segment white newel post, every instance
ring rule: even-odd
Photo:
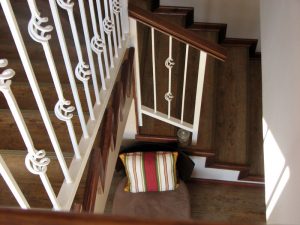
[[[196,144],[198,136],[199,125],[201,109],[202,98],[203,90],[204,79],[206,66],[207,53],[203,51],[200,51],[199,67],[198,69],[197,88],[196,92],[195,109],[194,116],[193,125],[192,144]]]
[[[130,18],[130,42],[131,46],[135,48],[134,59],[134,67],[135,87],[136,96],[137,106],[138,125],[143,127],[142,112],[142,108],[141,110],[142,105],[141,100],[141,94],[140,75],[140,68],[139,55],[137,27],[137,21],[135,20]]]

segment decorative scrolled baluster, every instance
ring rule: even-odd
[[[75,21],[74,12],[74,2],[71,0],[56,0],[58,5],[63,9],[67,11],[71,28],[72,34],[79,63],[77,64],[86,65],[83,56],[80,42],[76,23]],[[91,71],[91,73],[93,84],[95,95],[97,105],[98,104],[100,104],[100,98],[98,85],[97,80],[95,67],[93,59],[91,52],[90,42],[90,38],[86,35],[88,35],[88,29],[86,21],[82,23],[84,24],[83,25],[87,50],[89,61],[89,65],[90,63],[91,67],[88,65]],[[88,94],[86,90],[90,91],[88,86],[87,90],[85,87],[85,94],[87,98],[88,105],[92,104],[91,99],[92,98],[88,98],[89,92]],[[82,8],[79,12],[83,13]],[[86,19],[83,16],[82,19]]]
[[[33,174],[37,175],[41,175],[46,173],[47,169],[47,167],[50,163],[50,159],[46,157],[46,153],[44,150],[40,150],[33,153],[29,152],[26,156],[25,161],[26,168]]]
[[[71,106],[71,102],[70,101],[62,100],[64,101],[59,100],[55,106],[54,110],[56,117],[62,121],[66,122],[70,136],[72,145],[74,150],[75,155],[77,159],[80,159],[81,157],[78,147],[76,136],[73,125],[71,121],[75,107],[73,106]]]
[[[61,207],[58,202],[55,194],[51,186],[51,184],[46,174],[48,165],[50,164],[50,159],[46,157],[46,153],[44,150],[40,150],[36,151],[36,149],[34,152],[30,152],[26,155],[25,159],[25,163],[26,167],[32,174],[39,175],[49,197],[53,205],[55,211],[56,210],[60,210],[62,208]]]
[[[168,70],[172,69],[175,64],[173,59],[170,57],[168,58],[167,58],[165,62],[165,66],[168,68],[166,69],[170,69]]]
[[[89,112],[90,114],[91,120],[95,120],[95,116],[94,114],[93,107],[89,90],[88,83],[89,78],[90,80],[91,74],[91,70],[90,70],[88,65],[79,62],[75,70],[75,74],[78,80],[79,80],[83,83],[86,96],[87,100]]]
[[[0,91],[2,92],[10,90],[11,81],[10,79],[15,75],[15,71],[9,68],[10,69],[6,69],[1,73],[0,74]],[[4,67],[8,66],[8,61],[5,59],[0,59],[0,68],[4,68]]]
[[[171,102],[174,97],[172,93],[171,92],[167,92],[164,97],[165,97],[165,100],[169,102]]]
[[[165,98],[168,103],[168,118],[170,118],[171,114],[171,102],[174,97],[172,93],[172,69],[175,64],[175,63],[172,57],[172,36],[169,36],[169,57],[166,59],[165,64],[166,68],[168,69],[169,75],[168,87],[168,91],[165,95]]]
[[[122,31],[121,30],[120,22],[121,14],[120,16],[121,11],[121,7],[120,0],[113,0],[112,3],[113,14],[115,15],[117,31],[118,39],[118,47],[121,48],[122,48],[122,42],[121,35]]]
[[[42,43],[49,41],[51,39],[51,35],[49,34],[53,29],[54,28],[50,25],[43,26],[48,22],[48,18],[44,17],[40,17],[39,13],[35,13],[37,12],[33,13],[31,18],[29,22],[28,29],[31,38],[37,42]]]
[[[45,150],[36,151],[30,134],[19,107],[13,93],[11,89],[11,79],[15,74],[14,70],[10,69],[5,69],[0,75],[0,90],[4,95],[19,130],[24,142],[27,149],[28,153],[25,159],[25,164],[28,170],[32,173],[40,176],[42,182],[53,205],[54,209],[58,210],[60,207],[58,203],[51,185],[46,174],[47,167],[51,161],[47,158],[45,158]],[[0,59],[0,68],[4,68],[8,65],[8,61],[5,59]],[[24,204],[25,208],[29,208],[29,205],[25,200]],[[21,198],[26,199],[19,195],[19,199]]]
[[[64,95],[62,89],[61,84],[56,67],[52,53],[49,43],[51,36],[49,33],[53,30],[53,27],[45,24],[49,19],[45,17],[41,17],[39,12],[37,8],[35,0],[28,0],[29,7],[32,15],[28,25],[28,29],[29,33],[33,40],[41,44],[42,44],[50,71],[51,75],[59,101],[65,101]],[[60,148],[55,150],[56,154],[61,166],[66,179],[68,183],[72,182],[68,169]],[[75,132],[73,127],[72,132],[69,132],[71,140],[73,140],[72,133]],[[77,141],[75,138],[76,145],[78,145]],[[67,124],[72,123],[70,120]]]
[[[109,53],[110,60],[110,64],[111,68],[114,68],[114,56],[113,52],[112,39],[114,39],[112,34],[113,28],[114,25],[112,20],[110,19],[109,12],[108,4],[107,1],[109,0],[104,0],[104,9],[105,13],[103,17],[101,17],[103,20],[99,22],[102,23],[102,27],[104,32],[105,32],[107,36]],[[100,11],[98,7],[98,15]],[[117,46],[116,43],[115,44],[114,42],[115,46]],[[101,6],[100,2],[99,5]],[[115,49],[117,49],[116,47]]]
[[[110,79],[110,74],[108,58],[108,54],[107,47],[104,30],[103,25],[102,9],[100,0],[96,0],[97,10],[99,25],[100,35],[98,35],[97,27],[96,22],[93,2],[94,1],[90,0],[91,12],[91,14],[93,26],[95,36],[100,36],[100,38],[102,41],[104,46],[103,49],[104,61],[106,74],[106,78],[109,79]]]
[[[75,103],[78,114],[79,119],[81,126],[84,138],[88,138],[89,136],[86,123],[83,112],[81,102],[79,97],[77,85],[75,79],[74,70],[73,70],[69,54],[66,43],[65,37],[63,31],[59,14],[56,2],[52,0],[49,0],[50,7],[54,22],[58,38],[62,53],[66,68],[71,88]]]
[[[98,58],[100,72],[100,76],[103,90],[106,90],[106,84],[104,76],[103,66],[102,62],[101,55],[104,51],[105,45],[104,41],[98,36],[94,36],[91,41],[91,47],[93,51],[97,54]]]
[[[116,27],[115,18],[113,10],[113,0],[107,0],[109,1],[110,15],[110,19],[112,24],[112,28],[114,47],[115,53],[115,57],[118,58],[118,50],[117,46],[118,46],[117,40]],[[107,13],[106,17],[109,17]],[[105,0],[104,2],[106,2]]]

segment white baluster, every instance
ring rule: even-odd
[[[91,46],[91,41],[89,33],[88,25],[86,16],[84,3],[83,0],[78,0],[81,18],[81,19],[84,32],[85,42],[86,43],[88,56],[91,67],[93,78],[96,77],[95,65],[93,56],[92,52],[92,48],[95,46]],[[106,86],[103,71],[103,66],[101,62],[99,62],[100,74],[100,77],[102,85],[103,90],[106,90]],[[94,84],[94,91],[96,92],[97,91],[98,98],[96,98],[97,103],[100,104],[100,100],[98,86],[98,84],[96,89]],[[97,79],[93,80],[94,83],[96,82],[97,83]],[[99,61],[99,57],[98,60]]]
[[[31,152],[28,153],[25,159],[25,163],[26,167],[32,174],[39,175],[48,195],[52,203],[55,210],[57,210],[61,209],[54,192],[51,186],[51,184],[46,174],[47,170],[47,166],[49,165],[50,161],[50,159],[46,157],[46,154],[44,150],[40,150],[33,153]]]
[[[35,164],[37,169],[38,166],[43,167],[43,171],[39,174],[44,186],[51,201],[55,210],[60,208],[52,188],[50,182],[45,182],[45,179],[48,179],[46,173],[47,166],[51,161],[45,157],[46,154],[44,150],[36,151],[31,137],[26,125],[23,117],[13,94],[10,87],[11,85],[11,79],[15,74],[13,70],[9,69],[0,74],[0,90],[4,95],[7,101],[9,107],[15,120],[24,142],[28,152],[26,159],[30,156],[34,156],[37,159],[36,155],[42,156],[40,161]],[[18,201],[24,199],[21,194],[20,190],[16,186],[12,188],[13,192],[17,191],[19,194]],[[12,185],[14,182],[11,178],[12,177],[9,173],[9,169],[6,172],[2,171],[1,174],[4,174],[5,178],[10,178]],[[0,67],[3,67],[7,65],[7,60],[0,60]],[[29,208],[29,204],[23,201],[21,207]],[[25,162],[27,169],[34,174],[38,173],[32,172],[31,166],[29,169],[27,160]],[[6,165],[2,163],[2,167],[4,170]]]
[[[55,1],[51,0],[49,0],[50,7],[58,37],[63,56],[67,71],[68,77],[70,82],[72,93],[74,97],[75,103],[77,110],[81,126],[83,133],[84,138],[88,138],[89,136],[82,108],[81,102],[79,96],[74,74],[67,47],[64,35],[62,28],[61,22],[58,11]]]
[[[75,110],[75,107],[71,106],[69,101],[65,100],[63,92],[58,74],[52,53],[49,43],[50,38],[51,40],[51,35],[48,33],[52,31],[52,26],[44,26],[43,24],[47,22],[48,18],[44,18],[40,17],[40,14],[37,9],[35,4],[35,0],[28,0],[32,16],[29,23],[28,28],[29,33],[33,40],[41,44],[42,44],[45,54],[48,65],[50,69],[51,76],[53,80],[58,97],[58,103],[56,104],[55,111],[56,116],[61,120],[66,122],[68,129],[73,148],[76,156],[80,158],[80,155],[78,149],[78,145],[72,121],[71,120],[72,116],[63,118],[61,114],[65,109],[69,114]],[[62,156],[63,158],[62,153],[58,153]],[[56,106],[60,106],[59,108]]]
[[[174,97],[171,91],[172,91],[172,69],[175,64],[172,57],[172,38],[173,37],[169,36],[169,57],[167,58],[165,62],[165,66],[166,66],[169,72],[168,92],[165,95],[165,99],[168,103],[168,118],[170,118],[171,110],[171,102]]]
[[[108,42],[109,53],[110,59],[111,68],[114,68],[114,59],[112,42],[111,38],[112,38],[111,32],[112,34],[113,26],[112,21],[109,17],[109,11],[108,7],[107,0],[104,0],[105,16],[102,23],[103,25],[103,29],[107,36]]]
[[[186,44],[186,51],[185,60],[184,75],[183,90],[182,94],[182,98],[181,115],[181,123],[183,123],[184,114],[185,100],[186,84],[187,71],[188,63],[189,46],[189,44]]]
[[[152,48],[152,60],[153,76],[153,91],[154,97],[153,95],[154,99],[154,111],[156,114],[157,110],[157,106],[156,91],[156,71],[155,54],[155,41],[154,32],[155,32],[153,27],[151,27],[151,32]]]
[[[195,144],[196,144],[198,136],[199,123],[201,110],[201,106],[203,90],[204,78],[206,65],[207,53],[203,51],[200,51],[200,55],[198,72],[197,85],[196,95],[195,106],[194,118],[193,123],[193,128],[192,143]]]
[[[105,39],[103,39],[99,36],[96,23],[96,19],[94,9],[94,3],[90,1],[89,0],[90,6],[90,10],[91,14],[92,24],[94,36],[91,41],[91,47],[93,51],[97,54],[99,67],[101,80],[103,90],[106,90],[106,85],[103,68],[104,66],[102,62],[102,58],[101,55],[104,51],[105,50],[106,52],[105,45]],[[107,70],[106,72],[106,76],[108,74]]]
[[[72,112],[74,112],[75,108],[76,107],[71,106],[71,102],[69,101],[59,101],[55,106],[54,112],[55,110],[55,115],[62,121],[66,122],[68,130],[73,148],[75,155],[77,159],[80,159],[81,157],[79,150],[75,132],[74,129],[73,124],[71,120],[73,116]]]
[[[23,65],[33,93],[36,101],[44,123],[52,144],[57,156],[64,175],[67,183],[71,183],[72,181],[61,151],[60,145],[59,144],[55,133],[47,110],[42,96],[31,64],[20,30],[17,24],[16,19],[9,0],[2,0],[1,3],[5,17],[7,21],[15,43],[20,57]]]
[[[129,32],[129,24],[128,7],[128,0],[120,0],[121,2],[121,19],[122,35],[122,39],[125,40],[125,34],[128,34]]]
[[[116,26],[113,10],[113,6],[112,1],[114,0],[108,0],[109,2],[110,13],[110,17],[112,28],[114,47],[115,52],[115,56],[116,58],[120,57],[118,55],[118,50],[117,46],[118,46],[117,42],[116,33]],[[104,0],[105,2],[107,1],[105,0]]]
[[[109,79],[110,79],[110,72],[109,68],[108,57],[107,46],[105,41],[105,37],[103,25],[102,9],[100,0],[98,0],[96,1],[97,7],[98,18],[99,22],[100,34],[101,39],[104,43],[104,48],[103,46],[104,54],[104,58],[106,73],[106,78]],[[94,17],[95,19],[95,15],[94,10],[93,11],[91,10],[92,11],[91,14],[93,13],[93,17],[92,17],[93,25],[94,28],[94,22],[95,24],[95,32],[97,31],[96,20],[93,20]],[[93,8],[94,9],[93,3],[91,2],[90,1],[90,6],[91,4]]]
[[[94,114],[93,107],[89,90],[88,81],[90,77],[91,73],[91,72],[89,69],[88,65],[83,64],[79,63],[76,68],[75,70],[75,74],[77,78],[78,79],[83,83],[86,96],[88,100],[89,101],[87,101],[90,114],[90,116],[91,120],[95,120],[95,116]]]
[[[3,178],[5,182],[11,191],[18,203],[22,209],[29,209],[30,207],[26,199],[18,185],[10,171],[8,167],[3,159],[1,155],[0,156],[0,174]]]
[[[122,48],[121,30],[120,23],[120,15],[121,11],[120,0],[112,0],[112,12],[113,10],[112,18],[115,15],[117,31],[118,41],[118,47],[121,48]]]
[[[77,79],[78,79],[83,82],[85,93],[87,99],[88,107],[91,119],[94,120],[95,118],[93,109],[92,104],[92,102],[89,91],[88,81],[91,75],[92,75],[93,82],[94,88],[98,89],[95,92],[96,102],[100,102],[99,92],[98,87],[96,76],[94,73],[93,75],[91,69],[90,71],[90,66],[85,63],[83,58],[79,37],[75,20],[73,12],[73,8],[74,4],[71,0],[56,0],[58,5],[63,9],[67,11],[68,15],[74,42],[77,55],[79,61],[76,67],[75,72]],[[80,79],[78,78],[84,75],[84,79]]]

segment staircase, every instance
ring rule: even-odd
[[[180,7],[160,6],[158,1],[137,1],[132,2],[151,11],[158,17],[181,26],[195,33],[203,39],[222,45],[227,50],[227,59],[223,62],[208,56],[205,74],[198,139],[196,144],[186,147],[186,151],[191,155],[207,157],[206,167],[240,171],[239,180],[263,182],[264,178],[262,138],[262,129],[261,62],[260,53],[256,51],[257,40],[253,39],[230,38],[226,37],[227,25],[201,22],[193,22],[194,8]],[[144,52],[141,57],[145,57],[141,61],[141,78],[142,104],[149,106],[153,106],[153,99],[149,93],[153,92],[151,77],[152,73],[151,63],[151,34],[144,25],[140,25],[141,40],[140,47]],[[176,141],[178,128],[143,114],[143,126],[139,127],[137,139],[151,141]],[[180,63],[173,67],[173,74],[172,87],[174,98],[172,109],[175,116],[180,118],[181,100],[183,79],[184,63]],[[195,105],[195,86],[197,82],[197,65],[187,71],[186,98],[185,105],[190,106]],[[168,81],[162,63],[157,70],[161,72],[157,76],[157,85],[156,90],[162,100]],[[179,43],[174,43],[174,60],[184,62],[185,46]],[[155,40],[156,52],[168,52],[167,39],[161,36]],[[197,64],[198,57],[196,50],[192,49],[189,53],[189,68]],[[194,111],[193,107],[185,108],[185,121],[192,122]],[[165,102],[160,101],[158,107],[162,112],[167,110]],[[157,61],[163,61],[164,56],[157,56]]]
[[[53,11],[48,1],[38,0],[12,1],[12,8],[17,20],[46,108],[62,151],[61,153],[75,181],[68,182],[61,169],[61,164],[56,156],[56,150],[45,126],[45,121],[35,100],[36,91],[32,91],[32,84],[28,80],[28,74],[21,61],[10,30],[6,22],[4,12],[0,10],[0,59],[9,58],[9,67],[16,71],[10,87],[14,94],[36,150],[46,150],[47,156],[51,161],[47,174],[53,190],[53,200],[66,202],[64,206],[52,204],[38,176],[33,176],[24,165],[28,147],[24,142],[5,98],[0,97],[0,153],[13,174],[24,194],[30,201],[30,206],[34,208],[52,208],[59,210],[70,210],[72,203],[79,203],[80,207],[85,206],[84,211],[93,212],[97,193],[104,205],[107,196],[130,105],[133,98],[132,89],[132,73],[134,54],[134,48],[127,49],[129,41],[127,33],[123,39],[116,37],[123,45],[120,49],[110,32],[106,28],[104,40],[113,42],[111,47],[107,42],[107,51],[94,50],[92,59],[89,54],[85,34],[85,28],[80,21],[82,10],[76,3],[71,14],[65,2],[57,0],[61,4],[57,12],[59,16],[66,43],[65,49],[69,54],[71,66],[75,67],[82,57],[87,62],[94,61],[97,79],[91,75],[88,82],[77,77],[72,83],[65,57],[61,52],[61,36],[54,32],[49,43],[60,82],[53,81],[53,71],[49,71],[44,44],[34,42],[28,32],[28,24],[34,11],[39,9],[42,16],[49,18],[49,23],[57,28],[57,21],[53,20]],[[263,181],[261,126],[261,64],[259,55],[255,52],[257,40],[251,40],[226,38],[226,25],[193,22],[193,8],[159,6],[159,1],[138,0],[133,3],[153,12],[156,17],[165,19],[191,32],[191,37],[183,34],[181,41],[173,38],[172,51],[175,64],[172,68],[172,105],[162,101],[157,101],[157,111],[163,112],[162,117],[176,119],[176,124],[188,127],[198,134],[193,145],[185,147],[185,151],[192,156],[203,156],[207,158],[206,167],[240,170],[240,179],[255,181]],[[152,70],[151,37],[150,29],[138,23],[137,29],[138,41],[134,46],[139,49],[140,70],[141,100],[144,106],[150,109],[153,105],[153,93]],[[143,124],[138,130],[137,139],[152,140],[158,138],[162,140],[176,140],[177,127],[143,114],[142,118]],[[165,60],[170,52],[168,47],[170,38],[155,30],[155,45],[157,68],[157,99],[166,99],[166,88],[170,82],[164,74]],[[70,100],[79,109],[78,100],[82,103],[82,110],[73,111],[72,123],[81,158],[76,155],[76,148],[71,140],[68,123],[58,119],[55,109],[58,99],[62,100],[62,94],[64,99]],[[94,18],[103,19],[100,13],[117,14],[122,12],[108,13],[104,2],[112,1],[77,1],[86,4],[87,21],[90,39],[98,35],[94,25],[99,25],[99,34],[102,26],[96,22]],[[0,205],[16,207],[18,204],[2,178],[0,182]],[[205,76],[202,98],[197,101],[201,56],[208,54],[206,63]],[[187,47],[182,41],[190,38],[194,45],[190,46],[186,70],[183,62]],[[185,70],[187,75],[186,84],[184,117],[181,108]],[[74,40],[74,30],[70,28],[70,18],[74,15],[73,25],[81,32],[78,36],[78,40]],[[87,123],[87,129],[90,136],[86,138],[83,120]],[[78,98],[74,94],[73,85],[77,86]],[[57,82],[61,85],[61,93],[57,90]],[[28,2],[37,4],[28,8]],[[70,195],[72,200],[65,199],[65,195]],[[89,13],[93,11],[98,12],[97,16]],[[93,2],[101,2],[97,5],[91,6]],[[105,61],[105,51],[109,60]],[[224,48],[228,52],[225,58]],[[197,110],[201,117],[197,119]],[[0,0],[3,5],[7,0]]]

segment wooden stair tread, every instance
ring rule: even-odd
[[[216,90],[216,123],[214,144],[217,152],[216,157],[216,161],[221,162],[243,164],[247,163],[247,96],[248,66],[248,49],[244,47],[232,47],[227,48],[228,58],[226,63],[219,63],[217,68],[218,72]]]
[[[0,149],[19,150],[26,150],[23,140],[21,136],[14,120],[9,110],[0,110],[0,134],[1,132],[0,141]],[[49,152],[54,151],[41,117],[39,111],[35,110],[22,110],[22,114],[27,125],[29,132],[31,135],[36,149],[43,149]],[[49,112],[49,116],[51,120],[59,142],[61,146],[62,151],[71,152],[73,150],[67,129],[66,123],[57,119],[53,112]],[[75,132],[77,137],[77,141],[79,142],[82,132],[78,116],[74,114],[72,119]]]

